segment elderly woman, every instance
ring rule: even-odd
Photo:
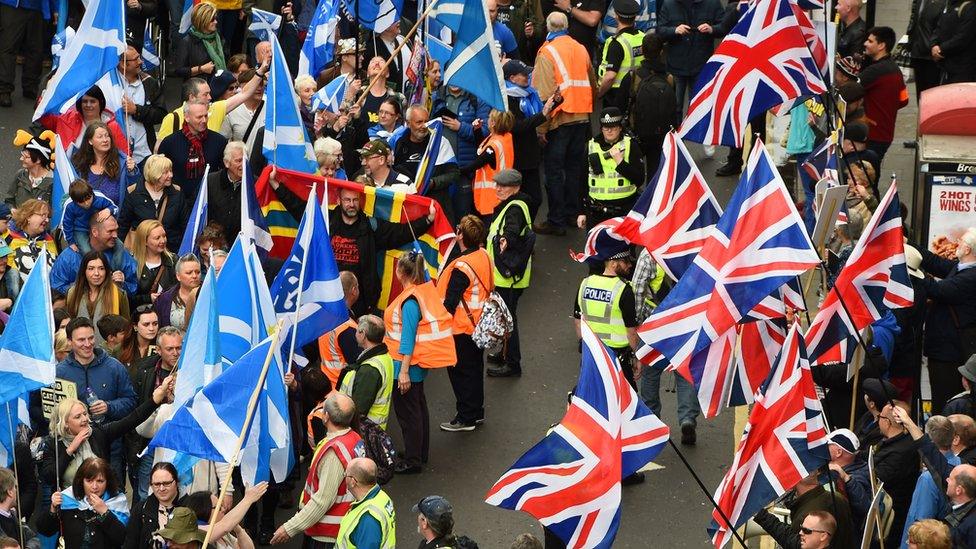
[[[191,27],[180,50],[175,67],[175,74],[185,80],[191,77],[199,77],[207,79],[217,70],[226,69],[226,63],[221,36],[217,32],[217,9],[212,3],[204,1],[194,6],[191,12]]]
[[[131,303],[134,307],[153,303],[160,293],[176,284],[174,257],[167,249],[167,232],[162,223],[153,219],[149,219],[142,222],[133,234],[134,236],[131,248],[133,257],[136,263],[136,276],[138,280],[137,292],[131,297]]]
[[[94,85],[83,96],[76,101],[75,107],[60,115],[44,115],[39,122],[45,127],[53,130],[61,139],[62,144],[69,155],[81,147],[88,126],[95,122],[103,122],[111,134],[114,142],[121,152],[128,154],[129,147],[123,131],[115,117],[114,113],[106,108],[107,103],[103,92],[99,86]]]
[[[177,284],[160,294],[154,302],[153,306],[158,315],[160,328],[172,326],[185,330],[188,324],[194,308],[198,290],[201,284],[201,268],[200,261],[194,254],[190,253],[183,256],[178,259],[175,267]]]
[[[312,108],[312,99],[317,89],[315,80],[309,75],[305,74],[301,74],[294,80],[295,89],[300,100],[299,104],[302,121],[308,133],[309,138],[313,138],[315,134],[315,113]]]
[[[48,230],[51,216],[51,207],[44,201],[32,198],[25,201],[14,212],[9,228],[9,240],[8,244],[12,251],[7,257],[8,270],[5,276],[5,280],[15,299],[21,285],[27,278],[39,257],[43,248],[47,250],[48,267],[51,267],[58,252],[54,238]]]
[[[94,191],[99,192],[118,206],[122,205],[128,185],[141,179],[140,171],[133,158],[121,151],[119,142],[104,122],[96,121],[89,124],[84,134],[80,147],[72,157],[72,162],[79,177],[88,181]]]
[[[53,132],[45,131],[36,136],[24,131],[19,130],[14,142],[23,146],[20,157],[21,169],[17,171],[13,180],[0,196],[0,201],[13,207],[31,198],[39,199],[51,204],[53,180],[52,160],[55,136]]]
[[[186,222],[186,214],[183,194],[180,186],[173,184],[173,165],[171,160],[163,155],[156,154],[148,157],[144,166],[143,180],[127,187],[127,194],[119,215],[119,238],[125,240],[128,234],[146,220],[155,220],[160,222],[165,229],[170,251],[177,252]],[[127,248],[132,249],[131,242],[127,242]]]
[[[313,147],[320,172],[322,176],[340,179],[347,179],[346,173],[342,167],[342,144],[338,141],[329,137],[324,137],[316,140]]]

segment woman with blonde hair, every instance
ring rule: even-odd
[[[59,363],[70,353],[71,349],[66,333],[64,329],[58,329],[55,333],[54,345],[55,359]]]
[[[907,546],[911,549],[950,549],[952,546],[950,532],[948,525],[938,520],[932,519],[925,519],[916,522],[908,528],[907,539]]]
[[[217,32],[218,23],[217,18],[218,11],[213,3],[205,1],[193,6],[191,13],[191,27],[185,37],[176,62],[175,74],[185,80],[191,77],[197,77],[208,79],[218,70],[226,70],[226,63],[221,36]]]
[[[98,321],[106,315],[111,314],[119,315],[127,319],[129,318],[129,307],[127,295],[122,289],[111,280],[109,262],[104,254],[94,250],[84,255],[74,286],[69,289],[66,300],[66,307],[73,318],[82,317],[90,319],[93,325],[97,325]],[[104,341],[96,329],[95,335],[98,345]]]
[[[128,186],[126,198],[122,205],[118,219],[119,229],[118,233],[128,249],[132,249],[133,245],[131,232],[137,229],[145,220],[154,220],[161,223],[169,237],[166,243],[170,251],[174,252],[178,251],[182,234],[186,226],[185,198],[180,186],[173,184],[173,162],[164,155],[155,154],[147,157],[143,170],[143,180]]]
[[[167,249],[167,231],[162,223],[154,219],[149,219],[141,222],[135,232],[132,241],[131,251],[136,264],[136,275],[138,282],[137,290],[131,299],[131,306],[136,307],[153,303],[160,293],[173,286],[177,282],[175,274],[175,260],[173,256]]]
[[[514,125],[514,115],[508,111],[500,111],[493,109],[488,118],[488,129],[490,133],[477,149],[477,156],[472,163],[464,167],[460,170],[462,174],[467,175],[474,173],[472,187],[475,209],[483,218],[491,215],[499,202],[495,192],[494,175],[500,170],[513,168],[515,155],[512,132]]]

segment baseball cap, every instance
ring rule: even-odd
[[[384,156],[390,154],[390,148],[388,144],[381,139],[374,139],[368,143],[362,148],[358,150],[359,154],[364,158],[374,156]]]
[[[7,220],[11,219],[12,215],[11,208],[9,204],[4,203],[0,203],[0,220]]]
[[[211,77],[209,81],[209,85],[211,89],[211,95],[215,101],[222,97],[233,84],[237,82],[236,76],[228,70],[217,70]]]
[[[848,429],[838,429],[829,433],[827,437],[829,442],[837,445],[850,454],[854,454],[858,451],[860,443],[856,435]]]
[[[437,533],[442,534],[449,533],[453,528],[453,507],[446,499],[438,495],[431,495],[423,498],[412,508],[412,512],[421,514],[426,518],[430,525]]]
[[[504,78],[507,79],[514,75],[519,74],[527,76],[531,73],[531,68],[519,60],[509,60],[504,64],[503,69]]]

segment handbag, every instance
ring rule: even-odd
[[[496,291],[492,290],[485,302],[480,319],[476,324],[472,313],[462,295],[460,302],[469,320],[475,327],[471,337],[475,344],[481,349],[489,349],[505,342],[514,330],[514,320],[504,301]],[[487,288],[476,273],[472,271],[482,288]]]

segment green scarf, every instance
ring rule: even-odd
[[[210,58],[213,62],[216,70],[226,70],[226,65],[221,40],[219,36],[216,32],[208,33],[203,33],[192,27],[189,30],[191,34],[201,40]]]

